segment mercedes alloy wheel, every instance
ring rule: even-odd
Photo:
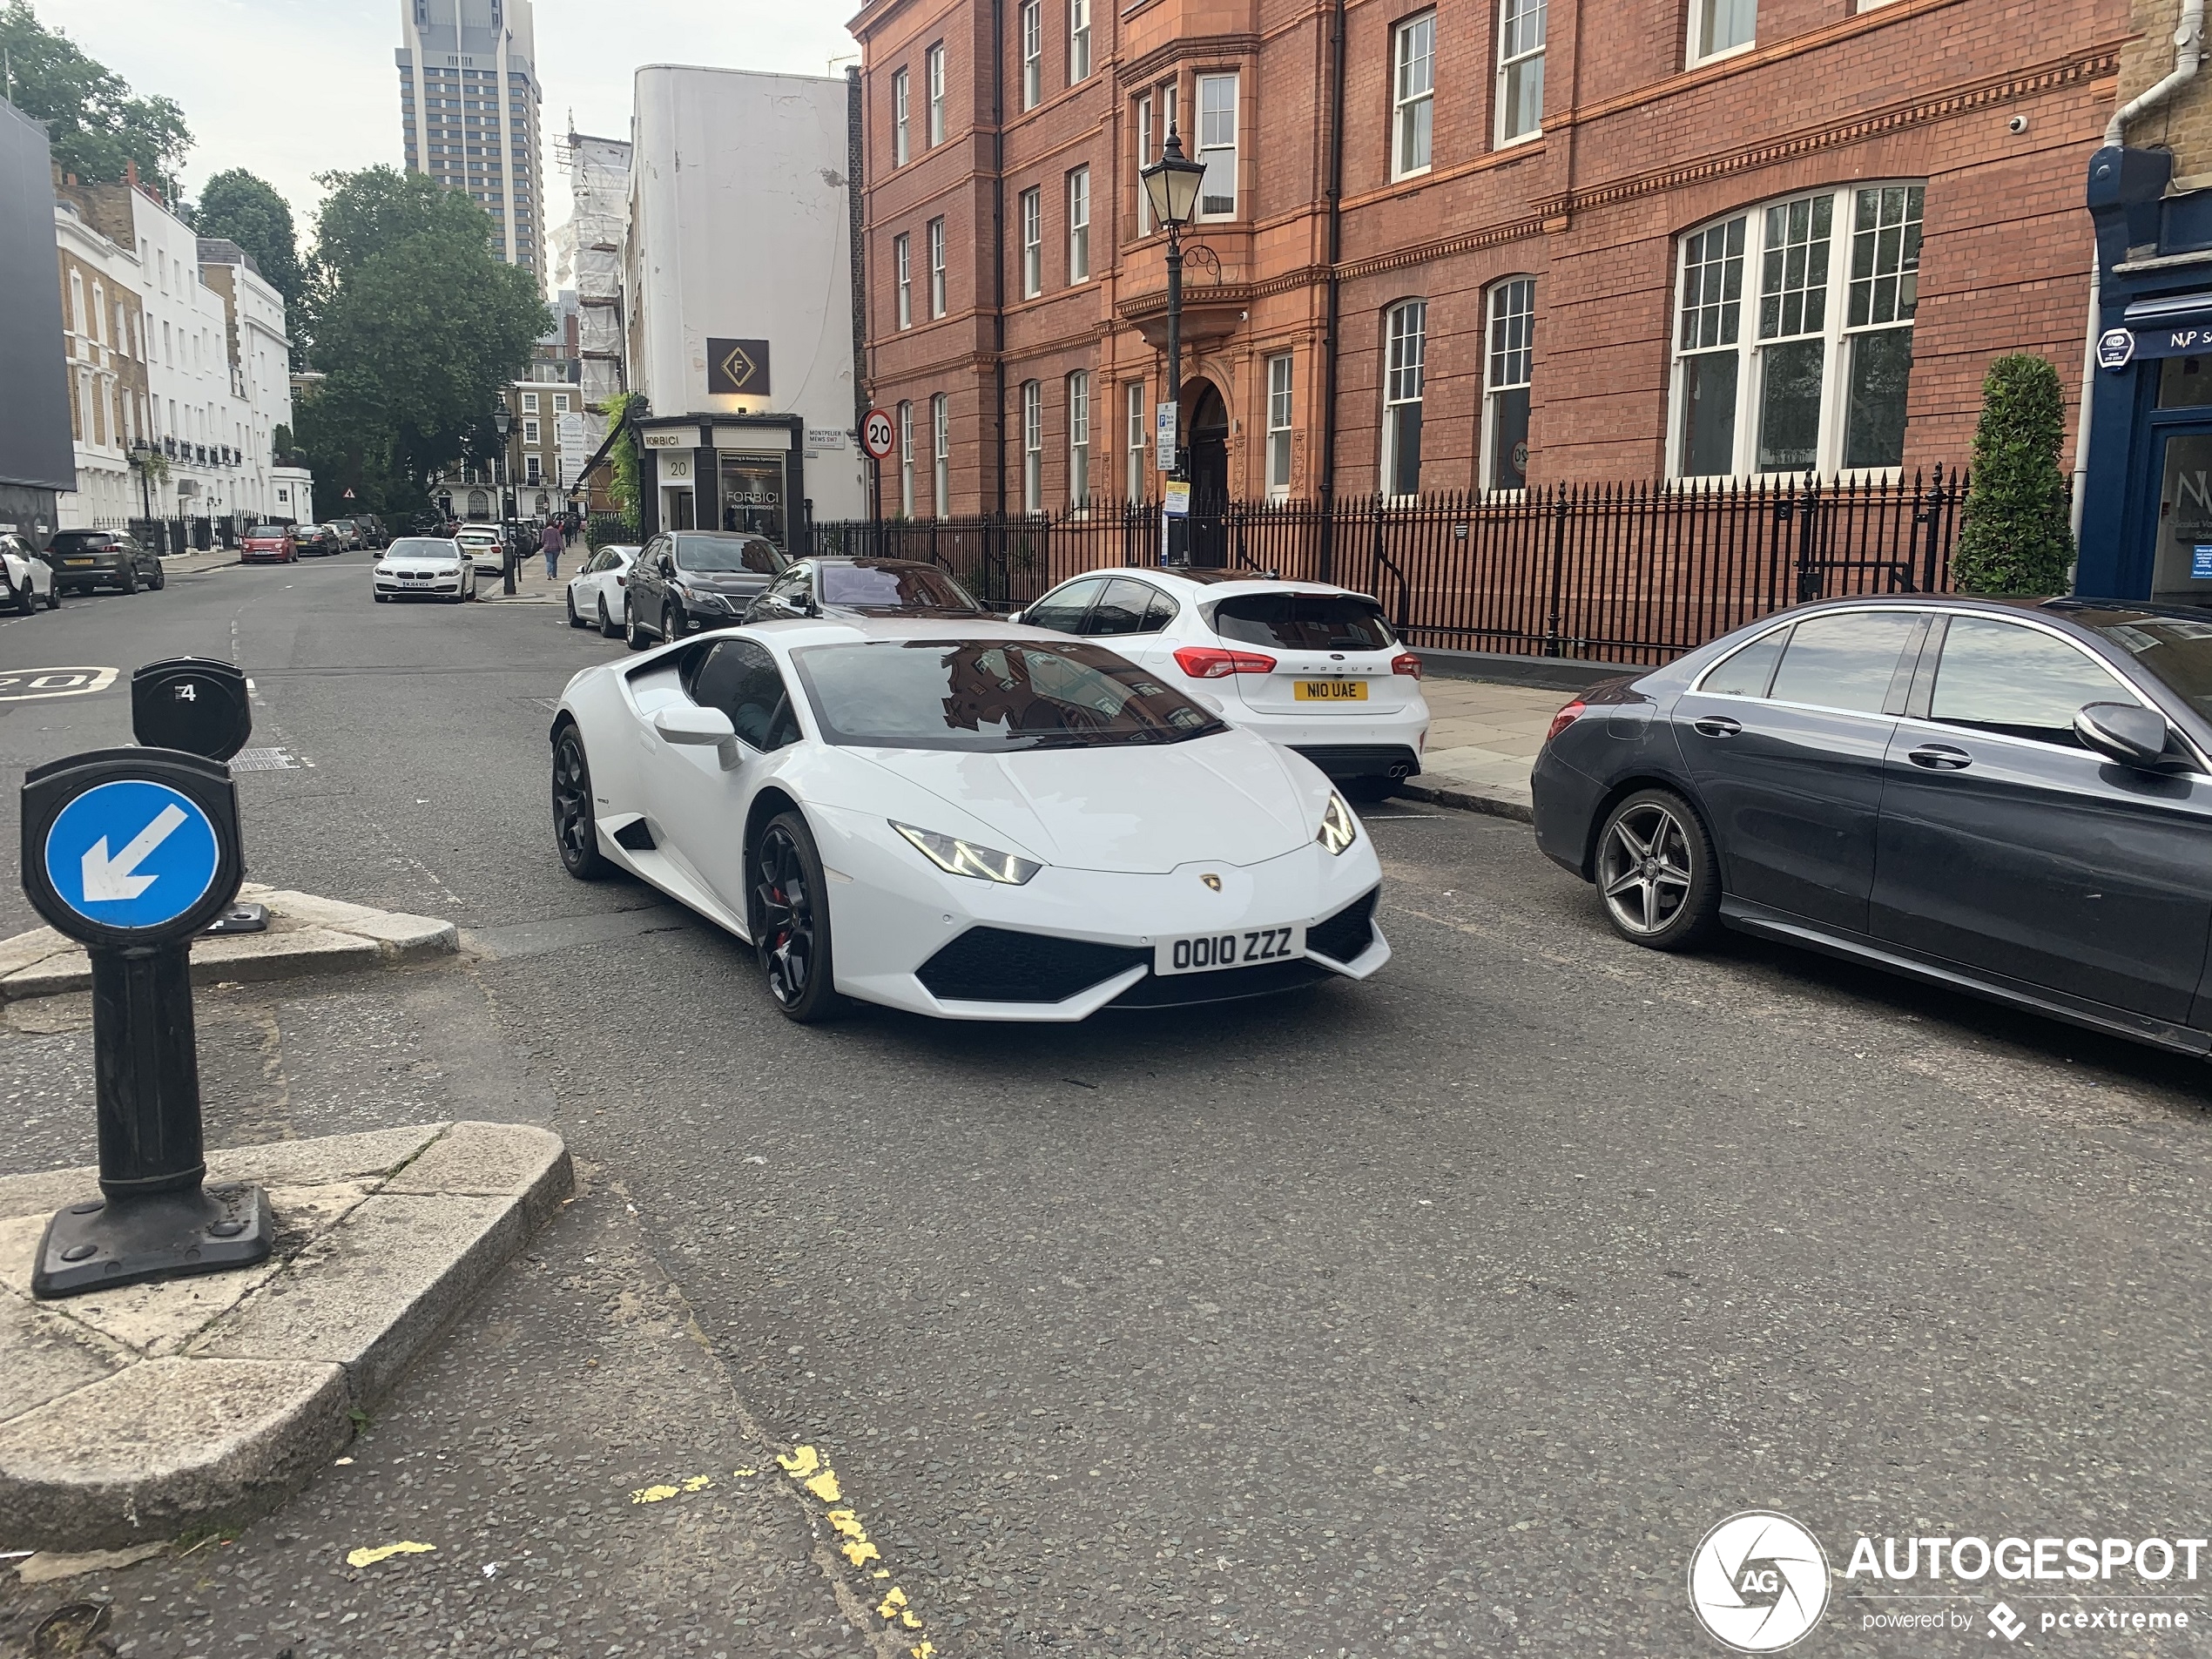
[[[1695,811],[1672,791],[1641,791],[1622,801],[1608,815],[1599,836],[1594,875],[1611,924],[1622,937],[1649,948],[1670,950],[1689,948],[1710,934],[1716,919],[1720,894],[1711,842]]]

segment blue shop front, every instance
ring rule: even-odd
[[[2092,409],[2075,591],[2086,596],[2212,605],[2212,190],[2169,194],[2171,152],[2106,146],[2091,159],[2087,192],[2100,272]]]

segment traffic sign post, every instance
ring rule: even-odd
[[[91,961],[100,1196],[67,1205],[50,1220],[33,1266],[32,1293],[49,1299],[146,1279],[250,1265],[269,1256],[274,1229],[266,1193],[253,1186],[206,1187],[189,953],[191,939],[227,909],[245,873],[234,786],[224,760],[187,749],[235,751],[246,733],[219,698],[174,697],[176,685],[219,686],[227,665],[185,662],[142,670],[141,733],[149,706],[199,705],[204,719],[166,711],[173,746],[110,749],[65,758],[27,772],[22,792],[22,881],[31,904],[52,927],[84,944]]]

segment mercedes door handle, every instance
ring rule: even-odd
[[[1914,765],[1928,770],[1941,771],[1954,771],[1966,769],[1973,764],[1971,756],[1964,751],[1950,745],[1925,745],[1910,752],[1906,758]]]
[[[1702,735],[1717,738],[1733,737],[1742,731],[1741,723],[1732,718],[1723,716],[1710,716],[1698,718],[1693,722],[1693,729]]]

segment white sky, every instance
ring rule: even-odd
[[[240,165],[268,181],[290,201],[304,242],[321,195],[313,174],[402,161],[395,51],[400,43],[401,0],[33,0],[33,10],[48,27],[59,28],[141,94],[164,93],[181,104],[195,141],[183,175],[190,194],[211,174]],[[640,64],[672,62],[822,75],[831,58],[858,51],[845,25],[860,0],[534,0],[537,69],[544,90],[545,187],[556,220],[568,218],[568,194],[549,145],[574,119],[578,131],[619,138],[629,133],[633,71]]]

